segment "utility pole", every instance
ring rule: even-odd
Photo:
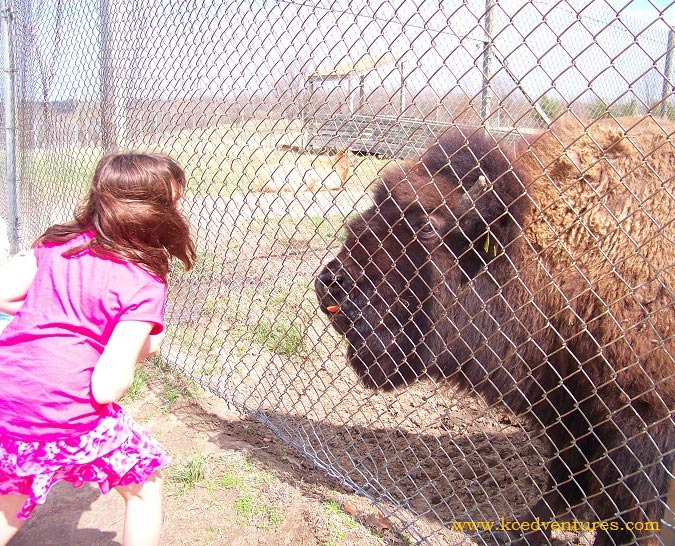
[[[487,119],[491,112],[490,89],[489,87],[492,76],[493,19],[492,20],[494,0],[486,0],[484,20],[484,29],[485,37],[483,53],[482,82],[481,119],[484,125],[487,125]]]

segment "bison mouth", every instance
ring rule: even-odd
[[[419,360],[415,353],[406,354],[404,347],[408,345],[401,336],[378,336],[375,330],[365,339],[354,330],[347,332],[346,337],[349,343],[347,354],[351,367],[355,370],[363,384],[370,388],[388,391],[400,386],[407,385],[418,378],[418,371],[412,362]]]
[[[353,303],[347,299],[342,298],[339,302],[329,296],[324,298],[319,298],[319,308],[329,317],[331,325],[340,335],[345,336],[357,326],[363,322],[360,319],[362,315],[360,309]]]
[[[329,316],[332,325],[336,331],[345,337],[348,343],[347,355],[350,364],[365,386],[375,389],[389,390],[416,380],[423,372],[424,367],[416,349],[415,335],[419,337],[419,329],[415,323],[413,310],[415,306],[402,298],[397,298],[390,304],[378,294],[365,294],[353,289],[349,294],[344,291],[330,288],[325,279],[320,276],[316,278],[315,287],[320,309]]]

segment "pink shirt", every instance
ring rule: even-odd
[[[91,378],[94,367],[118,321],[130,320],[154,323],[153,333],[162,332],[166,291],[164,283],[135,264],[98,257],[87,251],[68,258],[61,256],[65,251],[90,239],[92,234],[83,234],[62,245],[47,244],[36,247],[37,273],[29,289],[23,306],[0,336],[0,432],[19,439],[48,441],[77,436],[94,428],[109,408],[96,403],[91,394]]]

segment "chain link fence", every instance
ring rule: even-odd
[[[666,500],[675,460],[675,309],[675,200],[672,175],[675,160],[671,65],[674,7],[641,19],[603,2],[462,0],[445,2],[331,1],[226,2],[157,0],[6,0],[3,4],[5,66],[3,164],[8,191],[0,194],[0,213],[8,221],[13,248],[25,247],[50,224],[67,220],[88,185],[95,164],[105,152],[130,149],[168,153],[186,168],[190,187],[185,205],[198,243],[200,261],[192,272],[176,271],[171,281],[164,358],[187,376],[265,424],[313,464],[375,502],[398,530],[424,544],[492,544],[505,539],[509,522],[571,522],[554,529],[553,538],[573,544],[629,544],[636,540],[625,524],[637,524],[636,534],[665,545],[674,515]],[[534,532],[523,543],[549,543],[549,536]],[[596,525],[622,525],[619,531]]]

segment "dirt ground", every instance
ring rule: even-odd
[[[264,426],[227,409],[220,399],[184,382],[147,362],[142,369],[143,382],[132,398],[124,401],[125,406],[173,456],[174,462],[165,472],[165,521],[162,533],[162,545],[291,545],[295,546],[372,545],[403,545],[413,543],[407,536],[393,532],[390,523],[366,500],[353,494],[288,451],[288,447]],[[121,498],[115,493],[100,495],[97,488],[85,486],[79,490],[62,483],[53,488],[45,505],[38,508],[11,542],[9,546],[121,546],[124,508]]]
[[[347,486],[306,462],[264,425],[228,408],[223,400],[203,390],[160,364],[145,361],[140,367],[135,381],[122,403],[139,423],[143,424],[174,458],[165,472],[164,522],[161,545],[220,546],[405,546],[424,544],[447,546],[497,544],[492,535],[451,531],[453,516],[464,513],[461,519],[485,519],[485,494],[495,503],[515,485],[527,492],[527,476],[509,476],[499,462],[509,449],[496,436],[489,444],[494,453],[479,455],[487,445],[474,445],[474,454],[456,442],[457,454],[450,449],[443,460],[438,453],[413,468],[400,468],[402,460],[390,455],[381,470],[401,476],[402,480],[387,485],[392,490],[407,487],[411,511],[406,512],[396,503],[388,506],[396,516],[389,519],[367,498],[354,494]],[[45,505],[38,508],[8,546],[122,546],[124,504],[115,492],[102,496],[93,485],[75,489],[61,482],[52,489]],[[552,541],[556,546],[589,545],[593,537],[568,535]],[[364,446],[382,431],[362,431]],[[474,418],[474,427],[490,428],[484,416]],[[399,439],[389,434],[394,450],[400,453]],[[462,430],[453,441],[466,441],[466,430]],[[422,499],[431,498],[433,509],[424,506]],[[330,449],[335,455],[341,452],[337,442]],[[461,411],[464,419],[472,415],[470,408]],[[344,455],[348,457],[349,447],[343,444]],[[464,503],[464,512],[455,506]],[[411,493],[417,489],[419,499]],[[405,521],[412,525],[405,530]]]
[[[173,462],[165,471],[165,494],[162,545],[216,546],[220,545],[329,546],[407,546],[421,543],[448,546],[490,544],[496,542],[493,537],[461,534],[450,530],[443,513],[455,502],[469,499],[436,499],[435,516],[428,519],[428,536],[420,536],[422,507],[415,509],[413,517],[417,530],[412,535],[401,530],[401,518],[388,519],[373,503],[303,460],[265,426],[229,409],[223,401],[156,363],[144,362],[123,404],[173,456]],[[91,485],[74,490],[70,485],[61,483],[53,488],[45,505],[38,508],[8,546],[122,546],[124,502],[115,492],[103,496]],[[442,463],[443,472],[475,493],[482,489],[475,484],[485,481],[480,461],[467,457],[457,469]],[[410,481],[438,484],[438,496],[445,496],[440,475],[430,476],[431,468],[425,463],[405,471]],[[589,538],[569,537],[554,544],[590,544]],[[497,486],[485,483],[482,487],[493,487],[495,492],[504,493]],[[481,506],[480,498],[474,497],[475,508]],[[492,479],[496,477],[496,467],[491,469]],[[498,481],[506,480],[506,476],[497,476]],[[364,443],[370,440],[364,433]]]

